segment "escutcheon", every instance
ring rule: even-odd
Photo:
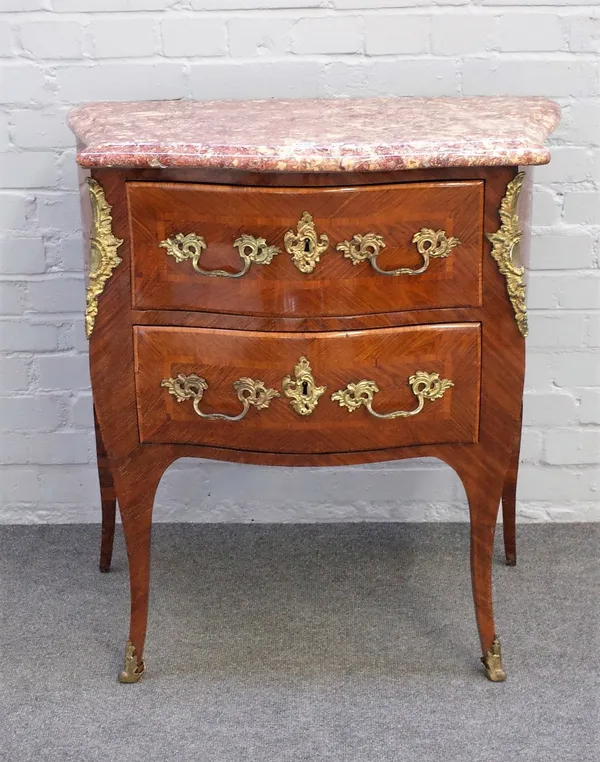
[[[293,379],[288,375],[283,380],[282,384],[284,393],[288,398],[292,400],[291,404],[296,413],[300,415],[305,416],[312,414],[316,407],[320,398],[327,388],[326,386],[316,386],[310,364],[306,357],[300,357],[299,362],[295,367],[295,378]]]
[[[329,245],[329,238],[324,234],[318,237],[311,214],[305,211],[297,225],[297,232],[290,230],[285,233],[284,240],[286,251],[291,255],[294,265],[303,273],[311,273],[320,259],[320,255],[325,252]]]

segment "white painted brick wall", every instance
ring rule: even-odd
[[[83,329],[83,248],[73,140],[64,120],[69,107],[87,100],[395,95],[539,94],[560,100],[564,121],[553,138],[553,164],[535,170],[533,233],[529,300],[530,316],[519,515],[523,521],[600,521],[600,13],[595,0],[177,0],[0,0],[0,460],[0,522],[97,521],[99,513],[86,342]],[[272,469],[183,460],[167,471],[157,497],[156,518],[176,520],[304,521],[327,520],[466,520],[467,514],[461,482],[449,469],[434,461],[409,461],[343,469]]]
[[[47,59],[78,59],[82,58],[83,28],[81,24],[75,21],[58,20],[40,21],[35,20],[17,25],[17,32],[23,55],[36,61]]]
[[[399,23],[398,17],[378,14],[367,18],[365,26],[365,51],[368,56],[383,55],[401,55],[425,53],[428,51],[431,26],[430,18],[423,16],[417,16],[407,17]]]
[[[227,28],[225,20],[220,18],[166,18],[161,23],[162,54],[170,58],[227,56]]]
[[[289,17],[261,15],[257,17],[247,16],[242,18],[236,17],[228,19],[227,24],[229,39],[229,54],[233,59],[246,58],[253,58],[259,56],[281,56],[291,51],[292,31],[295,25],[295,20]]]
[[[135,16],[122,18],[117,26],[112,19],[100,15],[87,26],[88,37],[91,41],[91,53],[96,59],[115,58],[119,59],[130,58],[141,58],[153,56],[159,49],[157,23],[155,19],[136,18]]]

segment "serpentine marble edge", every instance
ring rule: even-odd
[[[444,167],[539,165],[548,163],[550,156],[544,142],[560,121],[560,106],[543,98],[513,97],[450,97],[436,98],[388,97],[365,99],[217,101],[176,101],[108,102],[83,105],[71,111],[68,122],[78,139],[77,162],[84,167],[189,167],[284,172],[382,171]]]

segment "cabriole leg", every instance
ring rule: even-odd
[[[144,671],[143,653],[147,627],[152,513],[156,489],[166,465],[158,462],[150,453],[145,457],[138,457],[136,461],[119,464],[115,474],[117,492],[127,551],[129,567],[131,600],[129,638],[126,646],[124,667],[118,676],[121,683],[133,683],[139,681]]]
[[[102,516],[101,542],[99,567],[101,572],[106,572],[110,571],[114,541],[116,513],[116,497],[114,483],[95,410],[94,408],[94,420],[96,440],[97,459],[100,487]]]
[[[520,453],[521,435],[521,425],[520,424],[514,439],[510,462],[503,487],[502,498],[503,533],[504,537],[505,559],[507,565],[512,566],[516,565],[516,495]]]
[[[492,565],[494,537],[498,506],[501,495],[504,474],[482,465],[479,473],[470,472],[462,477],[469,503],[470,515],[471,565],[472,585],[476,616],[482,651],[482,659],[488,679],[494,682],[503,681],[505,677],[501,656],[499,641],[497,637],[493,611],[492,590]]]

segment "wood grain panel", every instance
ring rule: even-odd
[[[278,453],[315,453],[348,452],[429,443],[476,442],[478,430],[480,363],[480,324],[453,324],[339,333],[266,333],[179,328],[135,327],[136,380],[141,442],[181,443]],[[162,379],[180,374],[198,374],[210,384],[199,407],[204,411],[236,415],[243,408],[231,384],[242,376],[261,380],[281,393],[266,410],[251,409],[242,421],[207,421],[197,416],[190,401],[179,402],[160,385]],[[435,372],[455,383],[440,400],[426,401],[423,411],[413,417],[384,420],[374,418],[364,407],[351,413],[330,398],[332,393],[362,379],[375,381],[380,390],[375,396],[373,407],[378,412],[415,409],[418,402],[407,381],[416,371]],[[309,358],[316,385],[327,387],[312,415],[302,416],[295,412],[282,391],[282,379],[293,372],[301,356]]]
[[[133,306],[137,309],[191,310],[235,314],[306,317],[354,315],[431,308],[481,306],[483,181],[472,181],[335,188],[265,188],[159,183],[127,183],[133,258]],[[421,228],[441,229],[462,242],[445,258],[432,259],[426,272],[418,275],[385,276],[375,272],[368,261],[355,265],[335,248],[337,244],[350,239],[356,234],[375,233],[383,236],[386,246],[377,260],[380,267],[389,271],[401,267],[416,269],[423,263],[411,239]],[[208,245],[200,260],[203,269],[223,269],[234,274],[241,269],[241,258],[232,243],[243,233],[262,238],[281,249],[270,265],[254,265],[241,279],[203,276],[194,270],[190,261],[178,263],[158,244],[176,233],[201,235]],[[331,244],[312,273],[300,273],[285,250],[284,234],[294,229],[305,210],[312,214],[318,234],[326,234]]]
[[[133,182],[162,182],[246,186],[257,187],[336,187],[366,186],[396,183],[410,183],[466,180],[493,180],[506,168],[490,167],[460,167],[452,168],[436,167],[428,169],[408,170],[398,170],[387,172],[308,173],[268,172],[251,172],[240,170],[221,170],[202,168],[159,168],[117,168],[122,183]],[[94,177],[102,184],[114,176],[115,169],[99,167],[92,170]]]

